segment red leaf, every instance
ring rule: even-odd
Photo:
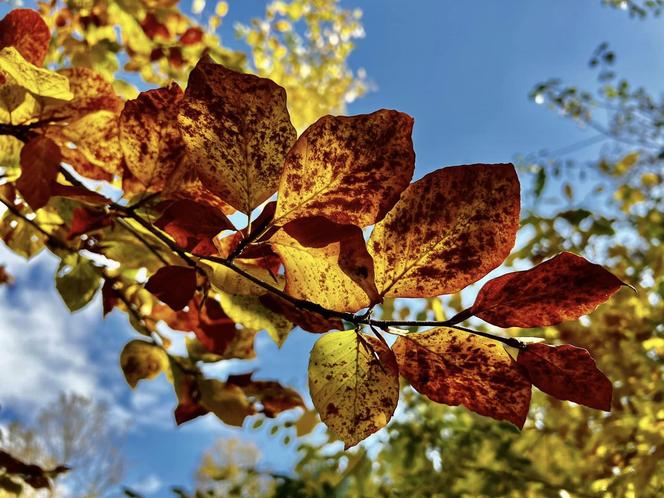
[[[166,25],[160,22],[157,18],[153,13],[148,13],[143,20],[140,25],[143,30],[148,37],[153,40],[158,37],[168,40],[170,38],[170,34]]]
[[[600,304],[605,301],[623,285],[619,279],[599,265],[590,263],[582,257],[565,252],[529,270],[511,273],[496,278],[486,283],[480,291],[471,310],[472,314],[488,322],[501,327],[534,327],[554,325],[566,320],[576,319],[580,316],[591,312]]]
[[[180,42],[184,45],[188,45],[195,44],[201,41],[203,37],[203,32],[200,28],[194,27],[189,27],[180,37]]]
[[[519,352],[516,362],[526,370],[532,383],[542,391],[558,399],[570,401],[600,410],[611,411],[612,387],[611,381],[596,367],[595,362],[587,350],[570,345],[552,346],[541,343],[527,344],[526,349]]]
[[[102,195],[83,187],[54,183],[51,188],[51,195],[64,197],[76,200],[86,204],[100,206],[110,204],[112,201]]]
[[[111,279],[106,279],[102,287],[102,295],[103,315],[104,317],[111,312],[114,307],[118,304],[120,300],[118,291],[114,287],[115,280]]]
[[[148,281],[145,286],[145,289],[152,293],[162,301],[167,304],[174,310],[182,310],[192,298],[196,289],[196,272],[193,268],[173,265],[160,268]]]
[[[442,327],[419,333],[414,333],[397,339],[393,347],[401,373],[417,391],[437,402],[453,406],[462,405],[479,414],[499,420],[507,420],[522,429],[528,413],[531,394],[531,384],[524,371],[499,344],[494,341],[459,330]]]
[[[52,189],[56,179],[61,158],[60,148],[51,139],[41,136],[31,139],[22,149],[20,155],[21,175],[17,182],[17,188],[23,197],[34,211],[46,205],[52,193]]]
[[[155,222],[155,226],[159,227],[171,235],[179,246],[191,251],[201,243],[206,241],[211,245],[211,251],[215,251],[210,240],[221,231],[235,228],[225,215],[217,209],[188,200],[179,200],[167,204],[166,208],[159,219]]]
[[[12,46],[29,62],[37,66],[42,66],[47,53],[51,36],[48,26],[42,18],[36,11],[29,9],[15,9],[8,13],[0,22],[0,49],[10,46]]]
[[[70,240],[82,234],[111,225],[113,222],[112,218],[103,212],[93,211],[82,207],[74,209],[72,223],[69,231],[67,235],[67,240]]]

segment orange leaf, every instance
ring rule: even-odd
[[[145,284],[145,289],[152,293],[163,302],[167,304],[174,310],[182,310],[192,298],[196,289],[196,273],[195,269],[188,267],[173,265],[161,267]]]
[[[285,90],[270,80],[232,71],[212,61],[209,57],[205,56],[190,73],[188,84],[179,117],[179,122],[188,153],[206,187],[238,210],[248,214],[276,191],[283,165],[284,158],[297,136],[287,111]]]
[[[321,118],[304,132],[287,155],[280,184],[275,222],[282,225],[291,220],[306,216],[323,216],[339,224],[352,224],[362,227],[371,225],[383,218],[399,198],[400,193],[408,186],[413,173],[415,157],[411,136],[413,119],[406,114],[390,110],[381,110],[370,114],[347,117],[326,116]]]
[[[369,241],[369,251],[374,260],[377,286],[382,296],[403,297],[430,297],[457,292],[481,278],[502,263],[513,247],[519,224],[520,199],[518,179],[512,164],[487,165],[474,165],[450,167],[434,171],[411,185],[404,191],[396,205],[374,229]]]
[[[558,399],[567,400],[596,409],[607,411],[611,410],[612,388],[611,381],[597,368],[595,362],[587,350],[570,345],[552,346],[541,343],[527,344],[526,349],[519,352],[516,362],[525,369],[533,384],[542,391]]]
[[[399,337],[393,347],[401,373],[417,391],[437,402],[453,406],[462,405],[479,414],[499,420],[507,420],[522,429],[528,413],[531,394],[531,384],[523,371],[497,342],[459,330],[443,327]]]
[[[342,311],[356,311],[377,302],[379,298],[374,281],[373,263],[367,251],[362,231],[358,226],[337,224],[323,217],[299,218],[288,223],[280,230],[274,234],[270,240],[274,250],[281,258],[285,268],[286,280],[285,291],[292,296],[319,304],[327,308]]]
[[[46,205],[52,194],[52,189],[55,182],[62,157],[58,146],[51,139],[41,136],[32,139],[22,147],[20,156],[21,174],[17,182],[17,188],[23,197],[34,211]]]
[[[249,398],[251,400],[255,400],[261,403],[263,407],[263,412],[267,417],[272,418],[284,411],[299,407],[305,408],[304,402],[299,394],[292,389],[283,386],[279,383],[275,381],[252,380],[252,373],[247,374],[231,375],[227,378],[227,384],[240,387]]]
[[[564,252],[545,262],[529,270],[510,273],[491,280],[482,287],[471,310],[472,314],[488,322],[501,327],[534,327],[554,325],[566,320],[576,319],[582,315],[592,312],[598,305],[605,301],[623,285],[619,279],[599,265],[591,263],[581,257],[568,252]]]
[[[184,45],[189,45],[198,43],[202,40],[204,32],[200,28],[194,27],[189,27],[180,37],[180,42]]]
[[[29,62],[37,66],[42,66],[47,53],[51,36],[50,31],[47,25],[40,15],[36,11],[29,9],[16,9],[9,12],[0,22],[0,49],[10,46],[12,46]]]
[[[73,214],[71,226],[67,235],[67,241],[85,233],[103,228],[112,224],[113,222],[112,218],[102,211],[102,212],[89,210],[83,207],[78,207],[73,210]]]
[[[183,141],[175,119],[183,96],[182,91],[177,84],[173,83],[168,87],[142,92],[136,99],[127,101],[120,117],[120,141],[128,169],[145,186],[154,190],[161,190],[170,179],[171,174],[181,164],[185,151]]]

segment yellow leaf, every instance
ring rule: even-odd
[[[211,283],[216,289],[229,294],[259,296],[267,293],[267,290],[243,277],[234,271],[218,263],[208,261],[201,265],[205,270]],[[284,286],[284,280],[282,276],[277,275],[275,279],[268,269],[260,265],[260,260],[246,259],[235,259],[234,264],[243,270],[253,275],[259,279],[281,290]]]
[[[121,353],[120,358],[120,364],[128,384],[134,389],[138,382],[143,379],[151,379],[156,377],[163,371],[167,371],[170,369],[168,356],[163,349],[153,344],[140,340],[133,340],[126,344]]]
[[[241,388],[234,385],[229,385],[215,379],[205,379],[198,382],[198,387],[201,397],[199,404],[216,415],[220,420],[229,425],[238,426],[242,426],[244,419],[248,416],[254,414],[254,410],[252,405]]]
[[[396,111],[382,110],[371,114],[348,117],[325,116],[307,129],[300,137],[287,155],[279,188],[275,224],[282,225],[291,220],[305,216],[323,216],[337,223],[352,224],[362,227],[371,225],[384,217],[398,199],[402,191],[408,186],[414,169],[414,154],[411,136],[413,120],[410,116]]]
[[[309,389],[314,404],[323,422],[344,441],[346,449],[355,445],[387,424],[391,418],[397,405],[399,394],[398,370],[394,354],[381,341],[352,330],[327,333],[318,340],[312,349],[309,366]]]
[[[351,225],[340,225],[321,217],[295,219],[274,234],[270,240],[274,250],[281,258],[285,268],[286,282],[285,292],[292,296],[319,304],[330,309],[353,312],[377,302],[379,298],[374,281],[373,263],[367,251],[361,228]]]
[[[375,264],[376,283],[382,296],[407,297],[430,297],[457,292],[482,277],[502,263],[513,247],[519,224],[520,195],[518,178],[511,164],[496,165],[476,165],[451,167],[434,171],[408,187],[395,206],[382,221],[376,224],[368,245]]]
[[[195,166],[201,179],[207,188],[240,211],[249,213],[276,192],[282,170],[284,157],[296,139],[296,132],[290,121],[286,105],[285,90],[270,80],[236,72],[214,63],[209,57],[204,57],[191,72],[178,120],[190,159]]]
[[[3,87],[8,86],[17,86],[26,90],[35,96],[46,97],[62,100],[70,100],[74,97],[70,91],[67,77],[50,70],[37,67],[25,60],[15,48],[11,47],[7,47],[0,50],[0,74],[2,75]]]

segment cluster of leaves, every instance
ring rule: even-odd
[[[660,16],[664,4],[664,0],[602,0],[603,3],[612,7],[628,11],[631,15],[642,19],[650,15]]]
[[[198,363],[251,356],[254,333],[265,328],[279,345],[294,326],[323,334],[311,352],[309,383],[312,400],[322,419],[350,448],[389,423],[399,398],[399,373],[429,399],[523,426],[529,409],[532,384],[552,396],[609,411],[613,388],[585,349],[532,343],[457,326],[472,315],[498,327],[543,327],[586,315],[620,288],[623,283],[603,268],[573,254],[565,252],[531,269],[498,277],[484,284],[473,306],[419,334],[392,327],[411,323],[372,319],[373,310],[387,299],[432,297],[457,293],[500,265],[512,250],[519,225],[520,186],[512,164],[458,166],[439,169],[411,184],[415,158],[411,136],[413,119],[391,109],[350,117],[323,116],[298,137],[286,107],[286,91],[271,80],[233,71],[205,54],[190,73],[185,91],[173,83],[124,102],[98,74],[80,67],[54,72],[41,68],[49,41],[49,29],[34,10],[16,10],[4,17],[0,55],[3,133],[17,145],[18,166],[8,169],[0,197],[6,208],[2,237],[9,247],[29,257],[44,243],[61,259],[55,284],[72,312],[87,304],[101,286],[105,314],[116,306],[126,311],[134,328],[146,338],[129,342],[121,354],[121,364],[130,386],[165,371],[180,402],[174,413],[178,424],[211,411],[227,424],[241,425],[247,416],[260,412],[270,417],[304,404],[299,394],[275,382],[253,379],[250,373],[221,380],[205,378]],[[177,330],[193,332],[188,358],[168,353],[169,341],[156,330],[160,320]],[[121,186],[119,202],[89,188],[69,167],[81,176]],[[227,215],[235,211],[246,214],[248,225],[238,231]],[[381,333],[399,336],[391,348]],[[368,242],[363,231],[373,226]]]

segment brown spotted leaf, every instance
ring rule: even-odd
[[[192,298],[196,289],[196,272],[194,268],[174,265],[161,267],[154,275],[152,275],[145,285],[145,289],[152,293],[163,302],[167,304],[174,310],[180,310],[184,308]]]
[[[201,254],[196,248],[205,243],[212,245],[211,241],[220,231],[234,229],[233,225],[223,212],[206,205],[201,204],[188,200],[177,200],[166,204],[161,216],[154,224],[171,235],[179,246],[196,254]]]
[[[324,423],[344,441],[346,449],[357,444],[386,425],[391,418],[397,405],[399,393],[398,367],[393,353],[381,341],[352,330],[333,332],[321,336],[312,349],[309,366],[309,388],[312,400]]]
[[[373,261],[367,251],[362,231],[358,226],[337,224],[323,217],[309,217],[291,221],[273,235],[270,241],[274,250],[281,258],[285,269],[286,281],[285,291],[292,296],[319,304],[324,307],[340,311],[356,311],[379,301],[374,281]]]
[[[51,195],[62,157],[58,146],[51,139],[39,136],[27,142],[21,151],[20,159],[21,167],[21,175],[17,182],[17,188],[23,197],[34,211],[46,205]]]
[[[512,164],[483,165],[479,164],[445,168],[432,172],[408,187],[392,210],[375,227],[368,244],[369,250],[374,260],[377,286],[382,296],[401,297],[430,297],[457,292],[476,281],[501,264],[513,247],[519,224],[520,196],[518,179]]]
[[[29,9],[16,9],[9,12],[0,22],[0,49],[10,46],[16,48],[21,55],[29,62],[37,66],[42,66],[47,53],[51,36],[50,31],[47,25],[40,15],[36,11]]]
[[[507,420],[522,429],[528,413],[532,385],[523,371],[498,342],[455,329],[440,327],[420,333],[409,334],[398,338],[393,347],[401,373],[417,391],[434,401],[452,406],[462,405],[478,414],[500,420]]]
[[[597,367],[595,362],[587,350],[570,345],[552,346],[541,343],[527,344],[525,350],[520,351],[517,358],[517,363],[525,369],[532,383],[542,391],[558,399],[570,401],[593,408],[610,412],[612,395],[612,383]]]
[[[408,186],[413,173],[415,157],[411,136],[413,119],[407,115],[393,110],[381,110],[371,114],[347,117],[325,116],[307,129],[299,138],[287,156],[280,184],[275,222],[282,225],[291,220],[306,216],[323,216],[339,224],[352,224],[362,227],[371,225],[383,218],[399,198],[400,193]]]
[[[296,132],[291,123],[286,104],[285,90],[270,80],[236,72],[214,63],[207,55],[201,60],[190,74],[185,96],[178,119],[189,155],[206,187],[239,211],[249,213],[272,195],[277,189],[282,170],[284,157],[296,139]]]
[[[472,314],[499,327],[536,327],[554,325],[567,320],[572,320],[591,312],[619,289],[623,284],[619,279],[602,267],[572,253],[565,252],[529,270],[510,273],[491,280],[482,287],[471,310]]]
[[[146,187],[153,190],[162,190],[169,181],[172,174],[180,165],[185,152],[184,143],[178,127],[176,118],[183,96],[182,89],[173,82],[170,86],[141,93],[137,98],[126,102],[120,118],[120,142],[128,170]]]

